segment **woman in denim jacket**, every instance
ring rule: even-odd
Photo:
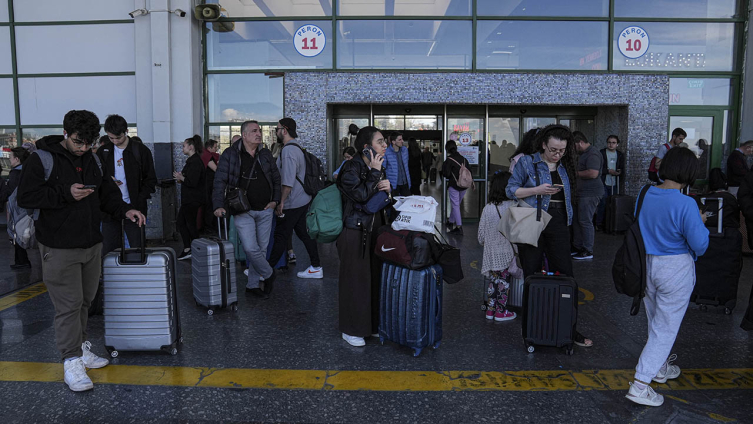
[[[574,277],[570,253],[570,232],[568,227],[572,224],[574,193],[576,193],[577,157],[573,136],[569,128],[561,125],[549,125],[537,133],[537,152],[531,155],[521,157],[515,167],[506,189],[507,196],[511,199],[525,202],[535,208],[540,196],[542,210],[548,212],[552,218],[540,236],[537,247],[518,243],[519,255],[525,277],[536,274],[542,270],[544,253],[551,272]],[[594,343],[574,330],[574,342],[580,346],[589,347]]]

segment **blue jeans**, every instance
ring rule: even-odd
[[[248,275],[248,281],[246,287],[250,289],[259,287],[260,277],[266,279],[272,275],[273,270],[266,259],[267,248],[269,243],[274,209],[269,209],[261,211],[250,211],[234,216],[234,221],[237,233],[245,253],[249,270]]]
[[[573,244],[576,250],[586,250],[593,253],[594,241],[594,229],[593,218],[600,200],[600,196],[588,196],[586,197],[579,197],[578,202],[576,216],[577,220],[573,222]]]

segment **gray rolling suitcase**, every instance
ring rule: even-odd
[[[106,255],[103,262],[103,296],[105,328],[105,347],[113,358],[118,357],[118,351],[166,351],[173,355],[178,353],[178,344],[182,343],[180,320],[177,303],[176,274],[176,256],[174,250],[168,247],[152,248],[145,248],[145,227],[141,226],[142,247],[137,249],[125,249],[124,244],[120,249]]]
[[[191,243],[193,293],[196,304],[207,308],[208,315],[213,315],[216,309],[230,307],[233,311],[237,311],[237,301],[235,251],[233,243],[228,240],[222,238],[222,220],[225,224],[226,236],[228,223],[227,219],[223,220],[218,219],[218,238],[213,237],[196,239]]]

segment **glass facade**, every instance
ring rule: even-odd
[[[609,17],[609,0],[569,0],[565,1],[547,0],[477,0],[477,13],[481,16],[532,16],[603,17]]]

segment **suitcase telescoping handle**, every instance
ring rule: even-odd
[[[715,212],[717,216],[717,228],[718,234],[723,234],[723,198],[720,197],[716,199],[718,203],[718,210]],[[705,206],[707,198],[701,198],[701,203]]]
[[[222,240],[229,240],[229,220],[226,215],[224,213],[222,217],[217,217],[218,223],[218,237]],[[225,236],[223,239],[222,230],[222,223],[224,223],[225,231]]]
[[[146,264],[146,246],[145,225],[140,226],[140,248],[134,249],[126,249],[125,242],[127,236],[125,232],[125,219],[121,221],[121,239],[120,262],[122,264]]]

